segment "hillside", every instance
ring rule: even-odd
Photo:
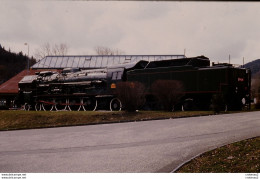
[[[253,76],[259,72],[260,72],[260,59],[256,59],[258,60],[255,60],[244,65],[245,68],[247,68],[251,69],[252,75]]]
[[[0,84],[4,83],[6,81],[14,76],[23,70],[27,67],[27,63],[28,57],[26,56],[21,52],[17,54],[6,50],[0,44]],[[30,63],[31,65],[35,63],[35,59],[31,58],[30,61]]]

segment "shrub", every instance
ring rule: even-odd
[[[260,109],[260,94],[259,96],[260,92],[260,87],[258,83],[257,89],[254,95],[256,99],[255,108],[256,109]]]
[[[117,82],[116,92],[119,99],[120,99],[125,110],[129,112],[133,112],[140,108],[145,102],[145,88],[143,84],[139,82],[119,82],[118,84]]]
[[[218,113],[222,110],[226,110],[225,107],[226,109],[226,104],[224,100],[224,98],[222,94],[214,94],[212,97],[211,101],[211,105],[210,108],[216,113]]]
[[[258,73],[254,75],[251,82],[251,94],[253,99],[256,99],[255,103],[255,107],[256,109],[260,109],[260,73]]]
[[[256,101],[255,105],[255,109],[260,109],[260,104],[259,97]]]
[[[174,80],[157,80],[152,84],[151,89],[152,94],[157,98],[159,103],[160,103],[164,110],[171,111],[175,110],[174,109],[174,107],[180,100],[184,95],[184,89],[183,85],[180,81]]]

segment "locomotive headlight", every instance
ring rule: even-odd
[[[116,84],[114,83],[111,84],[111,89],[115,89],[116,88]]]

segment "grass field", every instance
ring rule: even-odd
[[[178,173],[236,173],[260,173],[260,137],[254,138],[242,141],[227,145],[211,151],[205,153],[189,162],[176,171]]]
[[[82,111],[77,112],[61,111],[57,112],[33,111],[6,111],[2,110],[0,113],[0,130],[7,130],[28,129],[39,128],[68,126],[85,125],[118,122],[128,122],[133,121],[152,120],[159,119],[174,118],[194,116],[209,115],[213,115],[213,112],[209,111],[204,111],[182,112],[172,112],[150,111],[141,111],[133,113],[122,112],[115,112],[103,111],[105,112],[97,111],[90,111],[86,112]]]

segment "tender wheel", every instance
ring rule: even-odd
[[[193,99],[189,99],[191,98],[187,99],[183,102],[182,107],[182,111],[192,111],[194,107],[194,104]]]
[[[222,109],[222,111],[227,112],[228,110],[228,105],[227,104],[223,104]]]
[[[110,110],[113,111],[121,111],[122,105],[121,101],[117,98],[113,98],[110,102]]]
[[[219,94],[216,94],[212,96],[210,108],[216,113],[220,113],[218,112],[223,111],[226,112],[227,111],[229,107],[225,101],[224,100],[223,95]],[[232,110],[232,105],[231,108]]]
[[[85,98],[87,99],[83,99],[83,106],[85,110],[95,111],[97,107],[97,100],[93,98]]]

